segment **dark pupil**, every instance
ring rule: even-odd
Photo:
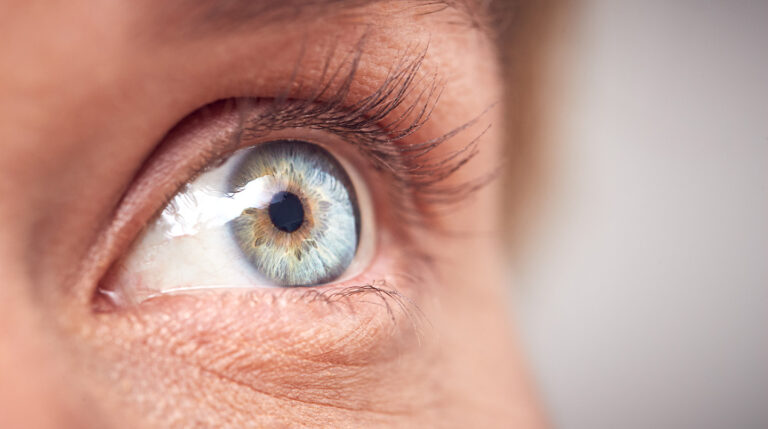
[[[304,219],[304,212],[302,204],[299,198],[294,194],[289,192],[281,191],[274,195],[268,208],[269,215],[272,222],[277,229],[287,232],[292,232],[300,228]]]

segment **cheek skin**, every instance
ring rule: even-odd
[[[362,276],[338,285],[317,288],[263,289],[245,293],[239,292],[167,296],[144,302],[140,306],[98,316],[96,330],[80,333],[106,357],[91,363],[98,371],[114,370],[114,363],[105,368],[104,362],[120,361],[114,384],[121,386],[120,380],[143,380],[152,384],[151,391],[168,392],[168,397],[150,397],[150,403],[143,403],[128,391],[116,390],[108,394],[125,398],[126,407],[143,409],[142,413],[193,415],[201,412],[217,426],[243,427],[243,422],[265,424],[276,416],[285,425],[343,426],[353,422],[364,427],[427,423],[424,417],[433,413],[442,399],[445,370],[439,359],[440,350],[425,314],[434,312],[427,300],[405,298],[419,296],[411,291],[422,288],[424,284],[406,284],[401,279],[391,278],[389,272],[402,272],[404,264],[413,264],[402,254],[396,261],[378,263]],[[117,350],[106,334],[119,337],[125,344]],[[218,390],[215,396],[209,396],[212,378]],[[355,286],[377,282],[382,289]],[[131,390],[136,385],[132,382],[124,385]],[[178,391],[191,384],[195,389]],[[403,293],[391,292],[394,287]]]
[[[18,64],[1,63],[0,92],[9,95],[0,119],[0,202],[0,225],[0,363],[0,427],[281,427],[304,426],[359,427],[526,427],[541,426],[518,355],[507,335],[496,238],[497,188],[489,185],[443,219],[449,234],[420,236],[420,249],[434,256],[434,275],[410,283],[392,274],[420,270],[409,263],[409,254],[399,255],[364,282],[383,278],[413,303],[369,289],[334,296],[335,289],[164,297],[123,312],[98,314],[81,299],[93,290],[62,287],[80,276],[79,263],[112,214],[138,167],[167,130],[190,111],[217,98],[275,93],[274,80],[290,75],[300,35],[290,33],[154,50],[131,44],[135,37],[126,31],[122,10],[92,9],[84,2],[59,10],[53,8],[34,18],[46,29],[0,26],[0,34],[28,34],[44,47],[39,52],[22,43]],[[431,39],[424,77],[438,72],[448,85],[429,123],[414,139],[431,139],[479,115],[501,95],[492,48],[482,36],[451,24],[420,18],[371,37],[371,45],[382,47],[367,63],[356,92],[364,94],[376,86],[394,57],[412,40]],[[484,176],[497,166],[501,124],[497,107],[440,150],[457,150],[481,133],[487,123],[497,124],[480,138],[481,153],[446,185]],[[254,45],[270,60],[253,61]],[[338,26],[339,45],[347,44],[344,27]],[[73,31],[71,23],[83,21],[85,15],[94,18]],[[316,70],[320,60],[308,56],[309,69]],[[75,42],[56,35],[73,35]]]

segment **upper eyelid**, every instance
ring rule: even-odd
[[[357,98],[351,96],[351,88],[356,82],[366,37],[362,37],[349,57],[331,72],[330,65],[334,58],[333,50],[327,56],[319,81],[311,84],[298,83],[294,80],[302,66],[301,60],[297,61],[291,79],[284,88],[298,87],[298,93],[307,88],[314,88],[307,94],[294,96],[290,90],[277,91],[277,95],[272,98],[236,98],[218,101],[194,113],[207,113],[215,105],[230,105],[238,117],[238,129],[229,140],[219,143],[217,149],[206,152],[203,164],[212,164],[270,132],[294,128],[320,129],[337,135],[360,150],[373,164],[375,168],[392,173],[396,182],[412,190],[417,184],[413,175],[414,171],[401,161],[407,158],[421,158],[468,126],[472,121],[436,138],[416,143],[405,143],[406,139],[426,124],[439,99],[441,85],[434,76],[429,82],[417,79],[427,50],[414,54],[402,54],[378,87],[367,95]]]
[[[257,134],[265,129],[284,128],[286,122],[290,121],[290,126],[298,127],[305,126],[319,127],[342,134],[363,133],[366,139],[385,144],[392,144],[408,136],[423,126],[428,120],[439,98],[439,85],[435,77],[415,98],[411,92],[420,86],[417,78],[427,51],[414,55],[404,54],[389,71],[381,84],[369,94],[357,100],[350,100],[351,87],[357,79],[360,62],[364,52],[362,45],[364,37],[355,49],[353,57],[329,72],[334,52],[330,53],[324,64],[319,81],[309,86],[317,88],[304,97],[293,97],[290,90],[280,91],[270,104],[264,114],[245,127],[246,130]],[[304,83],[295,81],[302,64],[300,58],[296,64],[291,80],[286,88],[303,87]],[[402,111],[398,116],[396,112],[402,105]],[[401,148],[400,152],[406,152],[407,148]]]
[[[451,139],[474,126],[496,103],[491,105],[466,122],[453,125],[448,131],[434,137],[412,141],[411,137],[426,125],[438,103],[444,85],[436,75],[425,75],[421,73],[428,49],[406,51],[398,57],[380,85],[364,97],[354,100],[349,95],[356,80],[367,40],[365,34],[359,40],[351,54],[337,67],[330,71],[334,56],[333,49],[326,59],[319,81],[312,84],[316,89],[303,97],[293,97],[290,89],[282,91],[257,118],[243,118],[243,137],[290,127],[303,127],[323,129],[336,134],[358,147],[369,159],[377,169],[387,171],[392,176],[395,195],[414,195],[412,201],[398,200],[400,214],[414,224],[419,223],[437,230],[436,222],[423,223],[424,217],[435,219],[441,205],[451,205],[465,200],[468,195],[483,187],[497,176],[498,168],[485,175],[448,186],[440,186],[479,153],[478,141],[490,127],[490,123],[462,147],[451,152],[436,154],[438,148]],[[287,88],[303,88],[304,82],[296,82],[302,63],[300,55]]]

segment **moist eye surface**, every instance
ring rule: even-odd
[[[230,176],[228,192],[238,194],[257,188],[262,197],[257,199],[228,225],[239,249],[250,264],[270,281],[283,286],[307,286],[331,281],[341,275],[354,259],[359,239],[360,219],[355,193],[349,177],[339,162],[323,148],[311,143],[292,140],[280,140],[262,144],[249,149]]]
[[[374,223],[370,190],[354,165],[345,158],[341,160],[318,144],[293,139],[269,141],[236,151],[220,163],[203,170],[183,185],[136,239],[127,253],[114,263],[99,288],[117,305],[137,304],[156,296],[200,291],[273,287],[314,286],[329,283],[362,273],[373,253]]]

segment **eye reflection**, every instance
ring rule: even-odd
[[[263,191],[269,196],[268,204],[256,202],[230,223],[231,231],[243,255],[261,274],[277,284],[288,286],[312,285],[331,281],[343,273],[355,257],[360,227],[360,218],[354,190],[346,172],[333,156],[319,146],[306,142],[282,140],[260,145],[250,149],[230,177],[231,194],[237,194],[248,188],[254,182],[269,176],[269,183]]]

